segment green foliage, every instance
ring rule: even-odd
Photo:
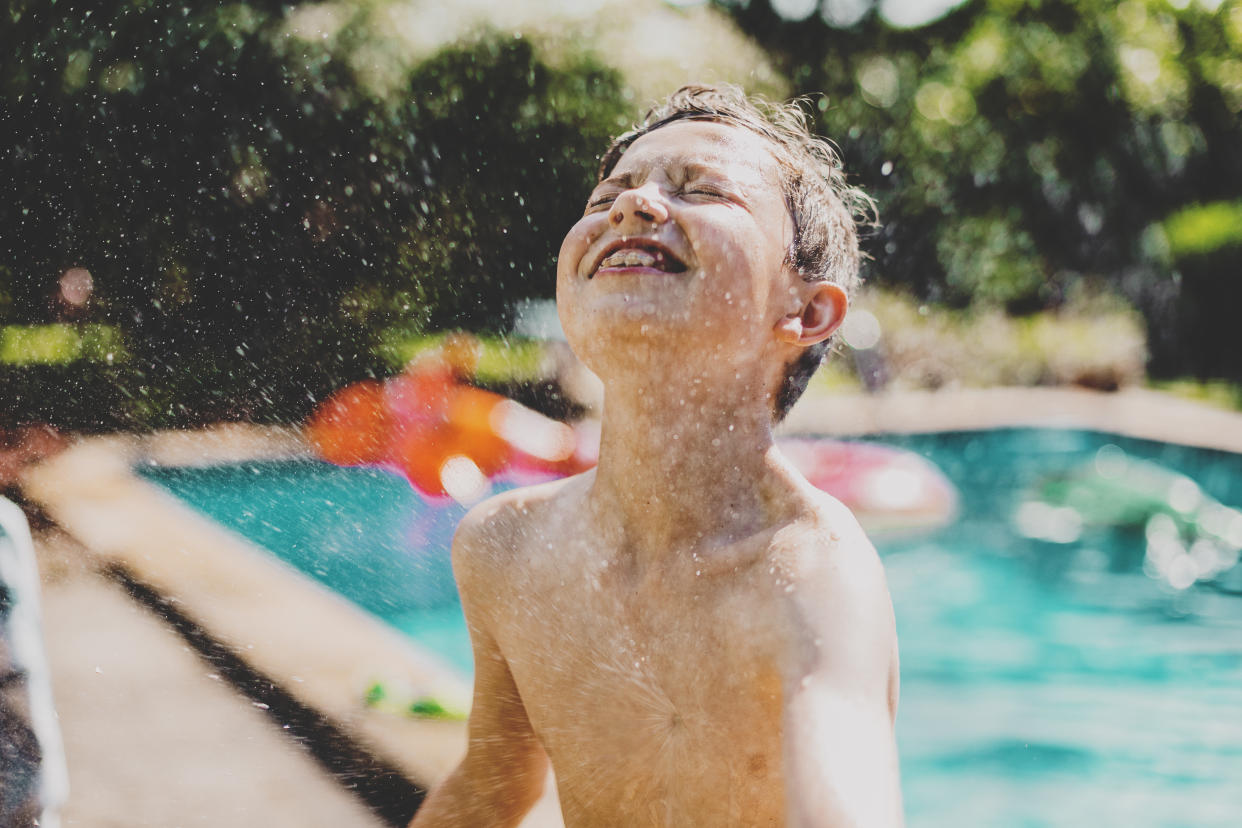
[[[1078,290],[1057,310],[1015,317],[985,306],[955,309],[921,303],[902,293],[868,287],[855,303],[855,311],[874,313],[881,333],[877,356],[889,387],[900,389],[921,388],[1056,385],[1078,385],[1107,390],[1141,383],[1144,379],[1145,341],[1142,324],[1136,313],[1116,297],[1086,295]]]
[[[974,302],[1023,312],[1060,304],[1079,281],[1108,286],[1141,306],[1152,329],[1157,369],[1206,370],[1197,351],[1186,350],[1176,308],[1203,279],[1177,281],[1166,262],[1141,243],[1148,229],[1190,204],[1237,203],[1242,179],[1242,2],[1176,4],[1158,0],[973,0],[922,29],[893,29],[872,13],[847,28],[834,28],[821,20],[783,21],[767,2],[722,2],[770,51],[801,93],[826,95],[818,113],[819,127],[841,145],[848,170],[878,199],[883,230],[871,240],[872,280],[961,306]],[[1227,233],[1224,207],[1169,222],[1171,245],[1201,233]],[[1240,304],[1242,287],[1212,299]],[[1228,327],[1215,330],[1221,342]]]
[[[937,259],[945,267],[946,281],[951,289],[970,296],[977,302],[998,305],[1028,296],[1037,296],[1044,283],[1044,274],[1039,266],[1039,257],[1029,234],[1022,230],[1015,230],[1003,215],[991,214],[984,216],[969,216],[947,222],[937,241]]]
[[[586,56],[569,54],[550,66],[532,41],[492,33],[452,46],[415,68],[394,99],[379,99],[356,78],[348,50],[362,47],[347,32],[332,42],[307,42],[286,32],[287,7],[270,1],[207,6],[113,0],[89,5],[20,3],[9,8],[0,60],[0,323],[36,325],[70,319],[111,326],[128,343],[135,386],[128,389],[138,421],[170,425],[226,418],[283,419],[300,417],[325,393],[349,380],[388,370],[376,352],[379,331],[392,327],[502,327],[515,298],[551,295],[555,250],[587,190],[594,154],[625,112],[619,78]],[[69,308],[58,298],[59,278],[69,267],[88,269],[94,290],[85,306]]]
[[[78,360],[64,363],[40,362],[16,365],[0,362],[0,429],[31,423],[47,423],[59,428],[89,431],[108,431],[125,428],[143,427],[149,422],[136,416],[140,411],[136,401],[147,398],[134,396],[141,381],[126,364],[109,365],[102,362]]]
[[[43,325],[13,325],[0,327],[0,364],[18,365],[33,364],[63,364],[81,360],[111,364],[125,362],[129,355],[119,331],[113,326],[94,324],[79,326],[64,324]]]
[[[586,56],[575,56],[555,70],[540,60],[530,40],[496,36],[475,43],[447,48],[417,68],[404,102],[397,108],[394,123],[419,125],[417,140],[432,155],[420,165],[429,170],[418,205],[425,231],[410,237],[393,265],[417,273],[430,328],[467,327],[477,330],[507,329],[515,299],[553,296],[555,259],[564,231],[579,217],[600,150],[624,123],[625,105],[616,74]]]
[[[544,348],[541,342],[527,339],[484,335],[476,337],[480,346],[479,360],[474,377],[481,383],[494,384],[536,381],[542,377],[544,362]],[[395,331],[390,331],[381,336],[379,352],[393,370],[398,370],[420,354],[435,348],[442,343],[446,335],[405,334]]]
[[[1208,254],[1229,246],[1242,246],[1242,201],[1234,202],[1218,202],[1184,208],[1169,216],[1164,222],[1164,230],[1170,253],[1176,258],[1183,258],[1195,255]]]
[[[1192,379],[1161,380],[1153,383],[1153,387],[1163,392],[1228,410],[1242,410],[1242,386],[1224,381],[1197,381]]]

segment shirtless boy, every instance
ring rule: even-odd
[[[803,389],[846,310],[859,259],[854,217],[866,198],[849,188],[829,147],[809,135],[795,107],[758,107],[733,88],[686,87],[608,150],[582,219],[570,230],[559,253],[557,293],[560,317],[571,347],[606,385],[600,458],[595,470],[555,483],[507,492],[474,508],[461,523],[453,545],[453,563],[473,643],[476,675],[467,757],[424,803],[414,826],[515,826],[541,794],[551,767],[567,828],[631,826],[899,826],[903,822],[894,735],[898,674],[894,618],[880,560],[848,509],[801,478],[773,443],[773,427]]]

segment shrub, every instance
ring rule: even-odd
[[[1123,302],[1106,296],[1074,298],[1058,311],[1012,317],[997,309],[955,310],[925,305],[903,294],[869,288],[856,302],[856,312],[872,312],[878,321],[882,335],[876,348],[889,387],[901,389],[1002,386],[1075,385],[1110,390],[1143,382],[1146,351],[1141,317]]]

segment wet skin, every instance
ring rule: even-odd
[[[793,232],[771,156],[762,138],[737,127],[694,120],[663,127],[632,144],[565,240],[558,265],[558,303],[570,344],[606,384],[600,463],[592,473],[502,495],[472,509],[454,540],[454,568],[475,647],[476,683],[467,757],[422,809],[415,825],[515,825],[541,791],[551,761],[567,826],[892,826],[902,822],[893,729],[897,697],[896,643],[891,605],[879,559],[848,510],[801,479],[771,442],[771,401],[785,365],[806,345],[831,333],[845,311],[843,294],[804,282],[784,264]]]

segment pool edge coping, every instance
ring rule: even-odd
[[[1081,388],[1005,387],[940,391],[886,391],[874,394],[816,394],[796,405],[779,428],[779,434],[851,436],[1024,428],[1082,429],[1194,447],[1242,453],[1242,412],[1226,410],[1151,389],[1129,388],[1109,393]]]

